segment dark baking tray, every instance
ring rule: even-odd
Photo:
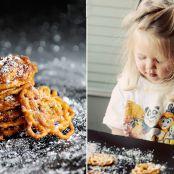
[[[101,144],[107,146],[105,147],[110,147],[112,146],[120,148],[125,147],[126,149],[137,148],[144,152],[147,152],[148,150],[153,151],[154,156],[153,161],[158,163],[159,164],[164,164],[165,162],[166,166],[165,173],[170,174],[174,174],[174,145],[160,144],[162,143],[153,142],[144,140],[136,139],[128,137],[124,137],[116,135],[108,134],[110,133],[101,132],[93,130],[88,130],[88,142],[92,142],[101,143]]]

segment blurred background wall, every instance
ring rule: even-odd
[[[64,86],[79,88],[86,88],[86,81],[85,77],[86,71],[86,4],[85,0],[48,0],[40,1],[42,0],[33,1],[35,0],[26,1],[16,0],[18,1],[10,0],[1,0],[0,21],[0,56],[6,56],[9,54],[16,54],[29,56],[31,60],[37,62],[39,71],[36,76],[36,82],[45,84],[58,86],[56,84],[66,85]],[[63,73],[65,71],[68,73]]]
[[[113,88],[116,83],[116,77],[120,70],[120,58],[123,39],[124,41],[125,34],[121,26],[121,22],[124,17],[129,13],[131,9],[135,8],[139,0],[128,0],[124,1],[120,0],[88,0],[87,3],[87,45],[88,83],[88,128],[101,131],[110,132],[110,130],[104,125],[102,123],[103,118],[110,98],[111,92]]]
[[[86,22],[86,5],[85,0],[62,0],[58,1],[54,0],[43,0],[45,1],[38,0],[37,2],[33,0],[27,1],[15,0],[1,0],[0,21],[0,56],[4,56],[10,53],[21,54],[31,56],[31,59],[41,60],[45,60],[64,57],[70,57],[75,60],[81,57],[80,61],[85,62]]]

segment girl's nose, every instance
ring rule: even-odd
[[[149,59],[147,63],[147,68],[150,69],[156,69],[156,59]]]

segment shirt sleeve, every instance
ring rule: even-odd
[[[117,84],[113,90],[111,96],[110,102],[109,102],[105,115],[103,119],[103,123],[107,125],[110,129],[116,128],[119,129],[123,129],[123,124],[124,108],[124,97],[123,93],[120,88],[118,84]]]

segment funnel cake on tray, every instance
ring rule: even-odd
[[[159,165],[157,165],[153,163],[149,163],[151,162],[147,163],[143,163],[137,164],[136,165],[134,169],[132,169],[131,174],[160,174],[160,169]]]
[[[9,56],[0,58],[0,140],[4,140],[4,138],[13,135],[18,132],[23,131],[27,131],[28,135],[36,139],[40,139],[47,135],[53,135],[65,140],[69,138],[74,132],[74,127],[72,121],[72,117],[74,116],[74,112],[71,107],[58,96],[55,90],[51,91],[48,86],[42,86],[38,88],[34,88],[34,76],[37,71],[37,66],[31,62],[27,56],[20,56],[9,55]]]

